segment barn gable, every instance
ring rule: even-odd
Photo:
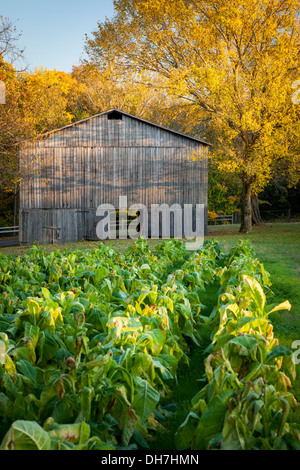
[[[46,134],[36,142],[27,143],[20,151],[20,160],[22,165],[30,169],[22,182],[20,194],[20,242],[25,243],[32,243],[36,241],[43,243],[51,242],[55,228],[59,228],[59,241],[67,242],[79,240],[83,238],[95,239],[96,210],[99,205],[105,203],[117,206],[119,196],[127,196],[129,205],[139,202],[149,208],[151,204],[202,204],[207,205],[207,155],[210,144],[162,127],[118,110],[111,110]],[[202,158],[195,162],[192,157],[195,152]]]
[[[37,144],[42,147],[55,147],[59,146],[66,147],[90,146],[95,143],[100,147],[174,147],[174,145],[180,147],[185,147],[189,141],[189,145],[199,146],[199,144],[210,147],[210,144],[198,139],[183,134],[121,111],[114,109],[85,119],[45,134]]]

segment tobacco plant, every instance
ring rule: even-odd
[[[177,433],[178,448],[240,448],[245,449],[295,447],[297,442],[297,429],[288,423],[289,408],[295,405],[295,400],[289,390],[295,376],[290,351],[278,344],[268,317],[270,313],[290,306],[287,302],[279,306],[267,307],[264,289],[270,288],[270,278],[253,254],[251,246],[241,242],[226,256],[214,240],[207,241],[200,251],[188,252],[180,240],[163,241],[153,248],[141,238],[122,255],[104,244],[88,252],[57,250],[50,253],[36,245],[21,256],[0,256],[0,435],[1,449],[148,449],[157,431],[161,429],[170,412],[164,404],[171,400],[180,364],[189,367],[191,348],[206,348],[207,331],[211,334],[211,343],[206,350],[207,358],[205,362],[206,382],[192,402],[193,409]],[[219,291],[213,312],[206,311],[201,299],[213,284],[219,284]]]
[[[191,257],[180,241],[161,242],[153,251],[145,240],[140,240],[123,255],[104,245],[89,252],[57,250],[48,254],[44,248],[34,246],[22,257],[0,257],[1,298],[0,309],[1,345],[4,356],[0,369],[0,434],[3,449],[14,448],[80,448],[103,449],[140,447],[147,449],[149,438],[161,424],[155,417],[164,413],[160,406],[161,397],[167,397],[177,379],[178,363],[188,363],[189,341],[198,346],[201,342],[200,327],[202,323],[200,293],[213,276],[217,254],[213,247],[206,245],[202,251]],[[190,272],[189,257],[195,265]]]
[[[290,303],[286,301],[279,305],[267,306],[265,293],[262,286],[270,287],[270,280],[262,265],[254,257],[250,246],[241,242],[229,255],[229,265],[224,267],[220,274],[220,290],[217,304],[210,317],[213,330],[211,344],[206,350],[208,354],[205,363],[206,384],[192,400],[192,409],[178,430],[176,440],[179,449],[201,450],[206,449],[241,450],[276,449],[300,449],[300,428],[288,422],[290,408],[298,405],[295,398],[290,391],[295,375],[295,366],[292,360],[292,352],[286,348],[279,345],[273,334],[273,327],[268,318],[270,314],[281,310],[290,309]]]

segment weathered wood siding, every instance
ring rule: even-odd
[[[95,239],[96,209],[102,203],[118,206],[119,196],[128,196],[128,206],[138,202],[150,208],[151,204],[202,204],[207,205],[207,162],[208,146],[196,141],[122,114],[122,120],[109,120],[106,113],[93,118],[77,123],[52,133],[37,142],[27,144],[20,150],[20,162],[30,175],[22,181],[20,193],[20,241],[24,243],[32,243],[36,241],[47,243],[51,242],[52,227],[60,229],[56,242],[65,242],[89,238]],[[195,161],[193,157],[196,152],[201,158]]]

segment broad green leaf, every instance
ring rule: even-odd
[[[27,401],[23,395],[21,391],[19,391],[14,400],[13,407],[13,419],[16,420],[23,419],[21,418],[27,417]],[[36,417],[36,414],[33,416]]]
[[[242,420],[235,417],[233,419],[230,415],[223,428],[222,433],[222,450],[245,450],[246,443],[245,438],[247,431]]]
[[[36,367],[33,367],[29,361],[23,359],[16,362],[16,364],[18,372],[22,374],[33,382],[36,382],[37,376],[37,372],[35,368]]]
[[[83,421],[81,424],[80,433],[79,444],[85,444],[88,440],[90,436],[90,427],[87,423]]]
[[[28,347],[33,350],[35,350],[37,343],[38,343],[39,335],[40,330],[38,326],[33,325],[28,322],[26,322],[24,323],[25,327],[24,335],[26,338],[28,342]],[[28,340],[29,338],[30,340],[29,342]]]
[[[175,376],[177,370],[178,362],[178,361],[175,356],[171,355],[164,354],[160,354],[156,359],[157,359],[166,367],[170,370],[173,376]]]
[[[164,381],[174,380],[173,379],[175,378],[173,376],[166,366],[166,365],[163,364],[161,360],[155,359],[154,358],[153,363],[154,367],[158,369]]]
[[[16,372],[16,366],[12,358],[7,354],[5,356],[5,363],[4,367],[7,374],[12,377],[15,378]]]
[[[122,431],[122,445],[124,446],[128,446],[130,440],[134,432],[136,424],[138,420],[138,418],[134,410],[131,406],[129,402],[124,397],[122,398],[123,404],[123,410],[120,417],[119,418],[118,422],[120,427]]]
[[[173,302],[171,298],[167,296],[160,296],[157,303],[158,306],[163,306],[167,307],[172,313],[174,311],[174,307]]]
[[[88,422],[90,421],[92,405],[92,399],[94,398],[95,392],[94,388],[92,387],[84,387],[80,395],[80,401],[81,409],[78,416],[76,421],[79,422],[85,420],[83,421]]]
[[[104,282],[102,286],[101,287],[101,293],[102,291],[105,295],[107,299],[110,299],[112,295],[113,291],[112,283],[111,282],[109,278],[104,278]]]
[[[227,347],[231,344],[235,345],[241,348],[241,354],[243,355],[247,355],[246,351],[250,349],[255,343],[256,345],[257,339],[252,335],[242,335],[244,336],[239,336],[234,338],[227,343]]]
[[[146,421],[155,408],[158,403],[160,399],[160,393],[154,389],[147,381],[142,379],[139,377],[135,377],[135,395],[133,403],[133,407],[138,415],[142,420],[142,421]]]
[[[139,294],[139,295],[137,299],[137,303],[140,305],[145,300],[149,294],[149,290],[145,290],[143,291]],[[158,294],[156,293],[155,293],[156,295]]]
[[[13,413],[13,403],[4,393],[0,392],[0,416],[3,418],[8,417],[12,418],[11,417]]]
[[[152,350],[155,355],[158,356],[162,349],[164,344],[165,338],[163,333],[158,329],[152,329],[150,333],[153,338]]]
[[[51,414],[53,418],[56,423],[61,424],[69,422],[73,422],[73,421],[78,409],[77,404],[73,397],[67,392],[65,392],[65,389],[61,387],[58,391],[58,394],[64,396],[61,398],[53,399],[52,404],[50,401],[48,410],[51,410]]]
[[[250,368],[250,370],[246,377],[241,381],[244,383],[252,382],[259,378],[263,379],[269,384],[273,385],[277,391],[281,391],[285,392],[291,388],[291,382],[289,378],[282,372],[277,370],[277,367],[273,365],[258,363],[253,363]]]
[[[258,312],[262,317],[264,314],[264,310],[266,299],[265,295],[261,286],[258,281],[253,278],[250,277],[245,275],[244,277],[243,275],[243,280],[247,290],[249,293],[256,306]]]
[[[116,367],[111,368],[108,375],[112,383],[122,383],[125,387],[127,392],[126,397],[131,402],[133,399],[134,391],[133,378],[129,371],[128,370],[124,368],[119,366],[114,366]]]
[[[149,265],[150,264],[144,264],[140,267],[140,271],[141,270],[151,271],[151,269]]]
[[[147,354],[144,352],[140,353],[135,353],[134,356],[131,356],[132,362],[128,363],[130,364],[130,371],[136,376],[141,376],[145,373],[150,379],[150,377],[154,379],[155,375],[155,372],[153,362],[153,357],[151,354]]]
[[[279,357],[288,356],[292,355],[292,351],[282,346],[278,345],[273,349],[273,350],[269,352],[267,356],[267,360],[268,362],[275,358]]]
[[[95,284],[97,284],[106,277],[108,276],[109,272],[107,268],[103,266],[100,267],[95,270],[95,274],[94,281],[95,279]]]
[[[44,303],[43,307],[43,311],[41,315],[42,320],[43,318],[43,323],[40,322],[41,329],[49,328],[50,330],[54,332],[56,327],[61,326],[64,324],[61,308],[57,302],[53,302],[52,300],[49,300]]]
[[[0,450],[50,450],[51,441],[48,433],[36,422],[30,421],[19,420],[14,422],[9,430],[6,435],[5,435],[1,444]]]
[[[198,423],[192,443],[191,450],[207,450],[209,441],[218,435],[222,430],[224,423],[225,415],[228,408],[228,402],[235,392],[231,390],[228,390],[217,395],[213,398],[209,404],[207,409],[203,413]]]
[[[235,326],[234,330],[235,334],[244,333],[248,333],[251,328],[254,331],[256,331],[261,334],[266,334],[268,330],[270,325],[269,321],[265,318],[259,317],[244,316],[244,317],[239,318],[234,326]]]
[[[38,318],[40,314],[41,309],[38,303],[33,299],[28,299],[27,302],[27,307],[30,314],[30,320],[32,324],[36,324],[38,320]]]
[[[50,299],[52,298],[51,295],[50,291],[46,288],[45,287],[41,287],[41,290],[43,294],[45,299]]]
[[[186,450],[190,449],[194,434],[200,419],[198,415],[194,412],[190,412],[183,423],[179,427],[175,435],[176,448],[180,451],[181,450]]]
[[[50,330],[45,330],[41,332],[40,331],[39,340],[37,346],[38,356],[39,354],[38,364],[40,365],[44,365],[49,360],[53,358],[60,347],[55,338],[49,331]]]
[[[58,400],[58,394],[60,389],[63,389],[63,383],[60,377],[56,377],[47,384],[43,389],[40,396],[40,403],[39,410],[40,416],[42,416],[49,402],[56,396]]]
[[[268,315],[274,312],[281,310],[288,310],[288,312],[291,308],[291,305],[289,301],[286,300],[286,301],[274,307],[271,307],[271,310],[267,309],[267,315]]]

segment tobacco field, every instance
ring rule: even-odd
[[[104,243],[89,251],[46,250],[36,245],[20,256],[0,254],[0,450],[96,450],[149,449],[156,434],[176,411],[166,405],[172,402],[172,393],[180,366],[190,367],[191,349],[199,348],[204,355],[204,374],[199,383],[199,390],[191,401],[189,411],[175,433],[176,450],[229,450],[300,449],[300,427],[291,421],[291,410],[298,406],[291,387],[297,376],[291,350],[278,343],[269,317],[291,308],[288,299],[283,299],[281,304],[272,304],[271,278],[247,241],[240,241],[227,253],[222,252],[216,240],[207,240],[200,251],[187,251],[182,241],[174,240],[162,241],[152,248],[142,238],[121,254]],[[213,285],[218,287],[214,307],[208,309],[203,302],[204,295]]]

